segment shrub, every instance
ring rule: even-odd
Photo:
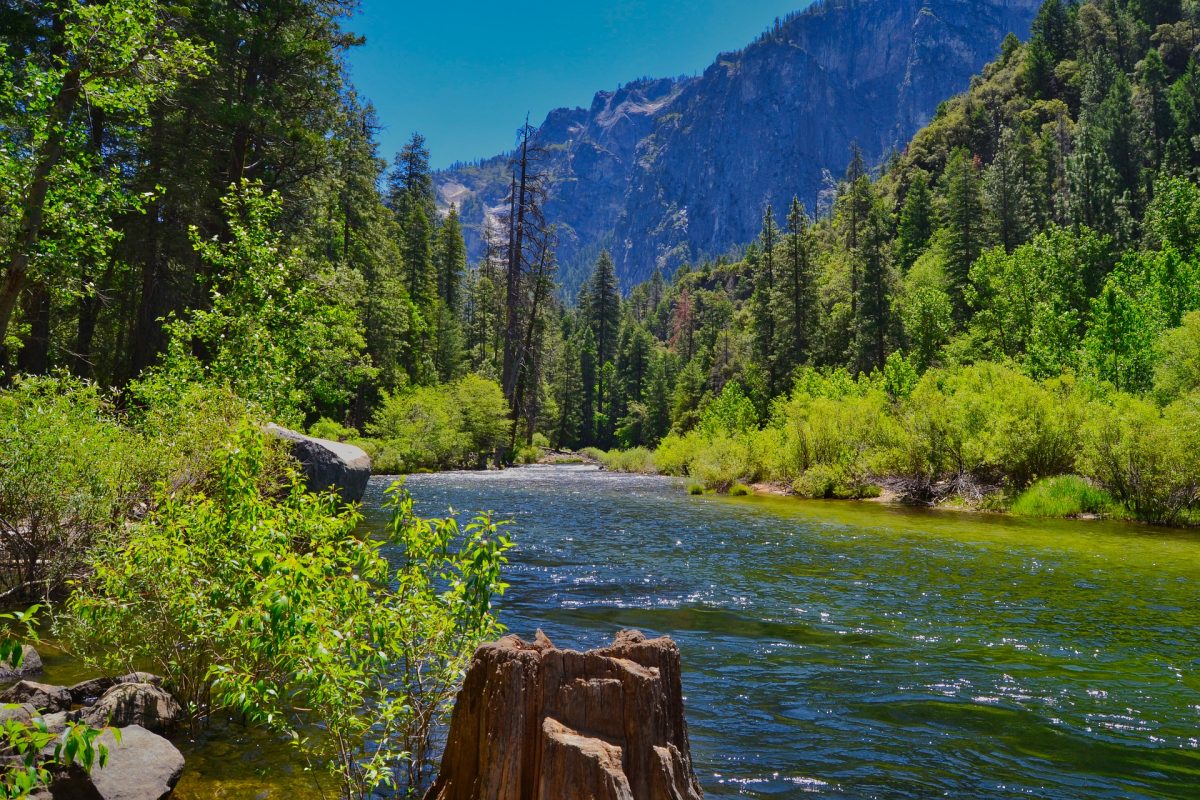
[[[198,726],[222,710],[289,736],[308,760],[326,764],[342,783],[342,796],[363,797],[390,780],[417,793],[428,772],[433,731],[446,714],[475,645],[499,630],[490,602],[505,587],[499,576],[509,542],[485,516],[460,531],[454,520],[424,521],[413,516],[411,498],[394,486],[385,506],[392,514],[384,537],[357,538],[358,514],[342,507],[335,495],[306,494],[296,476],[282,498],[257,487],[266,462],[263,435],[248,427],[224,459],[216,492],[162,497],[155,512],[133,530],[127,545],[100,549],[93,558],[94,577],[78,586],[55,630],[83,658],[110,673],[146,667],[162,674]],[[389,544],[400,551],[394,567],[381,551]],[[318,724],[321,736],[301,735]]]
[[[693,483],[688,485],[688,491],[689,495],[696,496],[703,495],[705,490],[703,485]]]
[[[631,473],[654,474],[656,471],[655,467],[654,454],[645,447],[636,447],[628,450],[614,450],[604,454],[601,460],[606,468],[613,471]]]
[[[798,496],[810,499],[861,499],[879,496],[879,489],[862,478],[847,472],[840,467],[825,465],[816,465],[808,470],[793,482],[792,489]]]
[[[752,495],[752,490],[743,484],[739,483],[734,483],[729,490],[729,495],[734,497],[747,496]]]
[[[673,433],[665,437],[660,443],[654,454],[655,465],[660,473],[675,476],[684,476],[690,474],[690,466],[700,445],[699,435],[693,432],[685,435],[681,435]]]
[[[1109,494],[1083,478],[1073,475],[1064,475],[1041,480],[1020,495],[1010,509],[1015,515],[1041,517],[1071,517],[1086,514],[1104,514],[1112,508],[1113,500]]]
[[[371,423],[367,427],[367,433],[381,442],[379,470],[400,473],[421,469],[480,467],[503,441],[508,425],[508,408],[501,389],[495,382],[476,375],[469,375],[451,384],[434,387],[419,387],[400,394],[385,396]]]
[[[350,440],[360,438],[359,432],[353,428],[341,424],[327,418],[323,417],[309,427],[309,435],[326,440],[338,442],[346,442]]]
[[[1121,393],[1115,397],[1111,406],[1093,404],[1085,430],[1084,445],[1079,461],[1085,475],[1098,481],[1139,519],[1162,524],[1175,523],[1200,500],[1200,395],[1194,394],[1173,403],[1161,410],[1154,404]]]
[[[726,492],[735,482],[743,480],[754,480],[756,476],[756,468],[752,458],[750,446],[745,438],[721,435],[707,441],[702,445],[689,468],[690,473],[708,488]]]
[[[584,458],[604,464],[608,454],[604,450],[594,447],[589,446],[581,449],[579,452]]]
[[[0,395],[0,527],[6,533],[0,541],[0,557],[9,566],[0,576],[6,598],[47,597],[82,569],[84,556],[98,539],[119,531],[123,520],[139,502],[148,497],[156,474],[150,471],[143,440],[120,423],[110,402],[96,387],[70,378],[24,378]]]

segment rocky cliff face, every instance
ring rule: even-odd
[[[590,108],[552,111],[535,138],[547,151],[545,170],[553,179],[547,217],[561,225],[560,259],[563,283],[571,293],[602,246],[612,250],[624,287],[647,278],[657,265],[668,273],[682,263],[723,252],[756,236],[766,201],[783,211],[795,195],[812,211],[819,202],[826,170],[836,176],[845,169],[850,143],[857,141],[870,161],[878,162],[930,120],[940,102],[967,87],[970,77],[997,54],[1006,33],[1027,34],[1040,0],[825,0],[792,17],[740,52],[720,55],[701,77],[640,82],[597,95]],[[480,229],[486,217],[500,208],[508,186],[506,155],[438,174],[440,202],[458,204],[471,230],[468,244],[476,258],[481,251]]]

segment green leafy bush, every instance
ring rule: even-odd
[[[283,496],[261,489],[260,479],[269,461],[263,435],[249,427],[226,455],[213,491],[161,496],[158,508],[132,531],[126,544],[98,549],[92,557],[93,577],[78,585],[55,629],[74,652],[109,672],[148,667],[164,676],[169,689],[184,702],[194,725],[201,726],[215,714],[227,712],[288,735],[309,761],[327,766],[341,781],[345,797],[364,798],[379,786],[402,786],[417,792],[429,773],[433,731],[446,713],[475,644],[498,631],[491,600],[505,588],[499,574],[509,542],[486,516],[460,530],[454,519],[425,521],[413,516],[411,499],[397,486],[389,494],[390,523],[383,539],[357,537],[358,513],[343,508],[334,495],[307,494],[295,477]],[[386,545],[399,549],[394,567],[382,552]]]
[[[1107,514],[1115,503],[1111,496],[1085,479],[1074,475],[1064,475],[1041,480],[1022,493],[1013,504],[1011,508],[1012,513],[1023,516],[1046,517],[1072,517],[1087,514]]]
[[[451,384],[433,387],[420,387],[395,395],[386,395],[366,432],[380,443],[377,472],[402,473],[421,469],[480,467],[503,441],[508,429],[508,407],[499,384],[477,375],[469,375]]]
[[[1093,404],[1085,428],[1084,443],[1079,461],[1083,473],[1101,484],[1140,520],[1171,525],[1179,521],[1200,502],[1200,395],[1190,395],[1160,410],[1155,404],[1121,393],[1115,397],[1111,405]]]
[[[0,527],[5,534],[0,541],[0,556],[9,566],[0,574],[6,598],[48,597],[81,570],[87,552],[97,541],[120,530],[122,522],[139,502],[147,498],[154,480],[164,476],[151,470],[144,440],[121,424],[111,403],[95,386],[68,378],[22,378],[0,396]]]
[[[603,454],[601,460],[605,467],[612,471],[630,473],[652,474],[656,473],[654,454],[645,447],[636,447],[626,450],[613,450]]]
[[[729,495],[733,497],[749,496],[753,493],[751,489],[745,485],[740,483],[734,483],[729,489]]]

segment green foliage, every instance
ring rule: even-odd
[[[1024,516],[1059,518],[1080,516],[1087,514],[1104,514],[1109,512],[1114,504],[1111,496],[1088,481],[1075,475],[1063,475],[1041,480],[1019,495],[1011,508],[1013,514]]]
[[[476,467],[500,445],[508,429],[508,407],[499,384],[477,375],[468,375],[451,384],[434,387],[417,387],[406,392],[385,396],[373,420],[367,427],[367,433],[381,444],[381,452],[375,471],[387,473],[402,473],[414,470],[444,467]]]
[[[752,490],[743,484],[739,483],[735,483],[728,489],[729,496],[734,497],[738,497],[749,496],[753,494]]]
[[[753,403],[747,396],[739,383],[731,382],[726,384],[720,395],[705,408],[700,419],[698,428],[702,435],[711,436],[722,434],[732,434],[745,433],[758,426],[758,414]]]
[[[654,454],[648,449],[641,447],[637,447],[626,450],[615,450],[600,454],[600,460],[606,469],[617,472],[649,474],[655,474],[657,470],[655,464]]]
[[[1119,393],[1109,405],[1094,407],[1085,426],[1084,445],[1079,459],[1082,473],[1102,484],[1138,518],[1150,522],[1170,524],[1183,520],[1200,499],[1200,395],[1190,395],[1161,409],[1152,403]]]
[[[340,509],[336,496],[307,494],[295,479],[277,501],[258,487],[267,462],[262,434],[247,429],[228,453],[215,492],[160,497],[158,508],[132,531],[126,545],[99,549],[92,557],[93,577],[78,585],[55,629],[77,653],[112,672],[147,666],[162,674],[197,726],[223,711],[289,735],[306,759],[328,767],[341,780],[344,797],[367,797],[376,787],[401,785],[418,791],[429,773],[433,727],[445,716],[474,644],[498,631],[490,601],[505,588],[499,575],[509,543],[485,516],[460,531],[453,519],[430,521],[415,518],[408,495],[394,486],[387,506],[392,516],[384,539],[360,539],[355,534],[359,518],[354,510]],[[381,551],[385,545],[396,545],[403,554],[394,568]]]
[[[147,496],[155,478],[166,475],[153,469],[145,453],[145,440],[121,424],[110,401],[97,387],[69,378],[24,378],[0,394],[0,527],[5,531],[0,552],[9,568],[3,572],[5,597],[48,597],[80,570],[88,549],[102,539],[117,533],[133,507]]]
[[[223,200],[230,237],[228,241],[204,240],[193,230],[193,242],[198,253],[220,279],[210,287],[210,306],[167,324],[171,342],[158,379],[160,387],[183,391],[189,383],[203,382],[229,387],[235,394],[253,402],[277,420],[294,424],[313,409],[345,405],[357,384],[371,374],[363,362],[364,339],[356,329],[353,311],[337,301],[338,291],[325,276],[312,276],[296,252],[290,252],[270,223],[279,215],[279,196],[266,194],[258,184],[241,184]]]

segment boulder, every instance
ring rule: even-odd
[[[292,456],[300,463],[307,488],[315,492],[333,489],[337,491],[344,502],[359,502],[362,498],[371,475],[371,460],[366,452],[355,446],[312,437],[272,424],[267,427],[269,433],[289,443]]]
[[[22,680],[0,693],[0,703],[7,704],[29,704],[45,713],[52,713],[69,710],[72,704],[71,691],[65,687],[39,683],[27,680]]]
[[[679,649],[670,638],[649,639],[635,631],[621,631],[612,646],[583,653],[557,649],[540,630],[532,645],[512,635],[477,649],[455,706],[440,773],[426,800],[699,800],[704,796],[693,771],[683,706]]]
[[[119,683],[146,683],[158,686],[162,684],[162,677],[144,672],[135,672],[114,678],[102,677],[81,682],[70,687],[73,704],[92,706],[108,689]]]
[[[26,644],[23,648],[23,656],[19,666],[14,666],[9,660],[0,661],[0,683],[9,683],[39,674],[43,671],[43,663],[39,654],[32,646]]]
[[[168,740],[137,725],[120,729],[119,744],[112,730],[105,730],[96,741],[108,748],[108,763],[102,767],[97,766],[90,774],[76,765],[55,777],[50,787],[53,800],[164,800],[170,796],[184,769],[184,757]]]
[[[178,724],[182,711],[180,704],[170,693],[158,686],[148,683],[127,683],[114,684],[90,707],[84,710],[81,720],[94,727],[122,727],[136,725],[154,732],[170,732]]]
[[[38,716],[38,711],[33,705],[26,703],[20,704],[6,704],[0,705],[0,727],[8,722],[13,721],[24,724],[28,724]]]

